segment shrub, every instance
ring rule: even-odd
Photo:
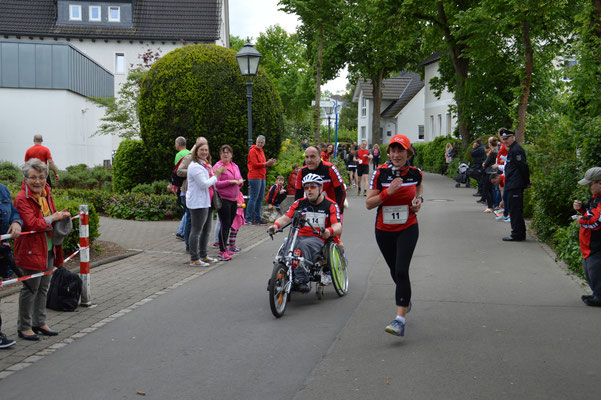
[[[120,144],[115,156],[113,166],[113,186],[115,191],[120,192],[129,191],[136,185],[142,183],[148,183],[152,182],[152,176],[150,164],[147,156],[148,152],[144,143],[140,140],[123,140]]]
[[[153,194],[154,190],[153,186],[150,184],[138,184],[131,189],[131,193]]]
[[[147,183],[167,177],[173,167],[173,141],[179,136],[184,136],[191,145],[200,135],[208,138],[213,159],[218,160],[218,150],[221,145],[228,144],[234,149],[233,160],[240,168],[242,173],[246,177],[247,135],[247,111],[245,78],[240,74],[234,51],[216,45],[200,44],[176,49],[156,61],[141,84],[139,113],[141,128],[141,138],[151,161],[145,170],[146,176],[134,183]],[[277,90],[268,76],[260,68],[258,75],[253,78],[252,100],[253,124],[253,139],[260,135],[266,136],[265,151],[267,158],[278,156],[283,129],[282,106]]]
[[[283,142],[280,153],[277,158],[277,162],[267,170],[266,185],[267,189],[274,184],[277,176],[282,175],[287,182],[288,175],[292,172],[292,164],[297,163],[301,166],[303,165],[304,157],[304,150],[301,149],[299,145],[289,140]]]
[[[103,166],[96,166],[91,169],[85,164],[77,164],[66,168],[66,172],[59,172],[60,179],[56,186],[60,188],[71,188],[102,189],[105,183],[112,181],[112,172]]]
[[[53,196],[57,210],[61,210],[67,208],[73,217],[74,216],[79,214],[79,205],[86,203],[80,199],[68,199],[63,195],[55,195]],[[73,219],[73,229],[69,235],[64,239],[63,246],[65,256],[67,256],[79,248],[79,219]],[[88,203],[88,215],[90,244],[99,237],[99,216],[94,206]]]
[[[23,175],[19,167],[11,162],[6,161],[0,163],[0,180],[3,184],[16,183],[23,181]]]
[[[558,259],[563,260],[571,271],[583,277],[582,256],[579,244],[579,224],[576,222],[572,222],[568,226],[557,228],[552,237],[552,244],[555,249]]]
[[[445,162],[445,153],[446,143],[452,143],[457,141],[449,136],[441,136],[436,138],[432,142],[424,143],[415,143],[414,146],[416,150],[416,156],[415,154],[414,164],[424,171],[436,173],[441,173]]]
[[[142,220],[162,220],[168,218],[172,218],[181,216],[181,210],[176,202],[176,197],[172,195],[147,195],[140,193],[129,193],[125,194],[115,194],[111,196],[105,204],[105,212],[110,216],[116,218]]]

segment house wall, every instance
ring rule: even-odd
[[[0,109],[3,115],[11,118],[0,117],[0,160],[13,162],[18,165],[23,164],[25,151],[33,145],[33,136],[38,133],[43,135],[45,145],[50,149],[56,165],[61,169],[73,164],[84,163],[91,166],[103,164],[103,160],[111,160],[111,138],[106,136],[91,137],[96,130],[97,121],[104,115],[104,110],[89,102],[85,97],[68,90],[8,88],[0,88]]]
[[[430,88],[430,79],[439,75],[437,62],[425,66],[425,74],[424,78],[425,84],[424,109],[424,115],[425,119],[424,124],[425,128],[424,137],[424,141],[428,142],[439,136],[443,136],[452,133],[456,125],[456,117],[450,113],[449,106],[455,104],[453,94],[445,90],[442,92],[440,97],[436,97],[434,93]]]
[[[362,90],[359,97],[358,110],[358,124],[357,139],[357,143],[361,143],[362,140],[367,140],[369,144],[372,138],[371,131],[371,122],[372,118],[373,102],[370,100],[365,98]],[[365,99],[365,106],[365,112],[362,111],[362,107],[364,99]]]
[[[406,136],[410,139],[411,143],[425,141],[425,138],[419,138],[419,127],[421,126],[425,128],[424,106],[425,96],[425,88],[422,88],[401,111],[397,115],[397,130],[396,134],[401,134]]]

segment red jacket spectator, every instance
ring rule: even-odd
[[[248,172],[247,179],[266,179],[266,167],[264,164],[266,161],[265,155],[263,149],[256,146],[257,145],[252,145],[249,151],[247,159]]]
[[[298,172],[296,171],[292,171],[289,175],[287,181],[287,191],[288,195],[295,195],[296,188],[296,184]]]

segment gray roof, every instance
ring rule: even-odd
[[[219,39],[221,22],[221,0],[134,0],[133,27],[81,26],[57,26],[56,21],[56,0],[0,0],[0,35],[28,36],[33,37],[51,37],[141,40],[211,42]]]
[[[420,65],[425,66],[432,63],[439,61],[441,57],[441,53],[438,51],[436,52],[435,52],[423,61],[420,64]]]
[[[400,77],[410,78],[410,80],[405,87],[402,93],[397,100],[389,105],[380,115],[384,118],[394,118],[413,98],[425,85],[423,81],[421,80],[420,75],[412,72],[406,72]]]
[[[394,118],[403,107],[407,105],[412,98],[424,87],[424,83],[418,74],[411,72],[403,72],[398,76],[393,78],[385,79],[382,84],[382,100],[392,100],[392,103],[380,113],[383,118]],[[360,93],[362,90],[366,99],[373,99],[372,90],[372,85],[370,80],[365,81],[361,78],[358,82],[354,92],[353,101],[358,102]]]

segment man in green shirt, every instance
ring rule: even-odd
[[[180,160],[191,152],[186,148],[186,138],[181,136],[176,138],[174,144],[175,148],[178,152],[175,156],[174,165],[177,165]],[[185,229],[186,223],[186,214],[184,214],[177,232],[176,235],[176,239],[184,240]],[[180,198],[185,208],[185,193],[182,193],[182,195]]]

